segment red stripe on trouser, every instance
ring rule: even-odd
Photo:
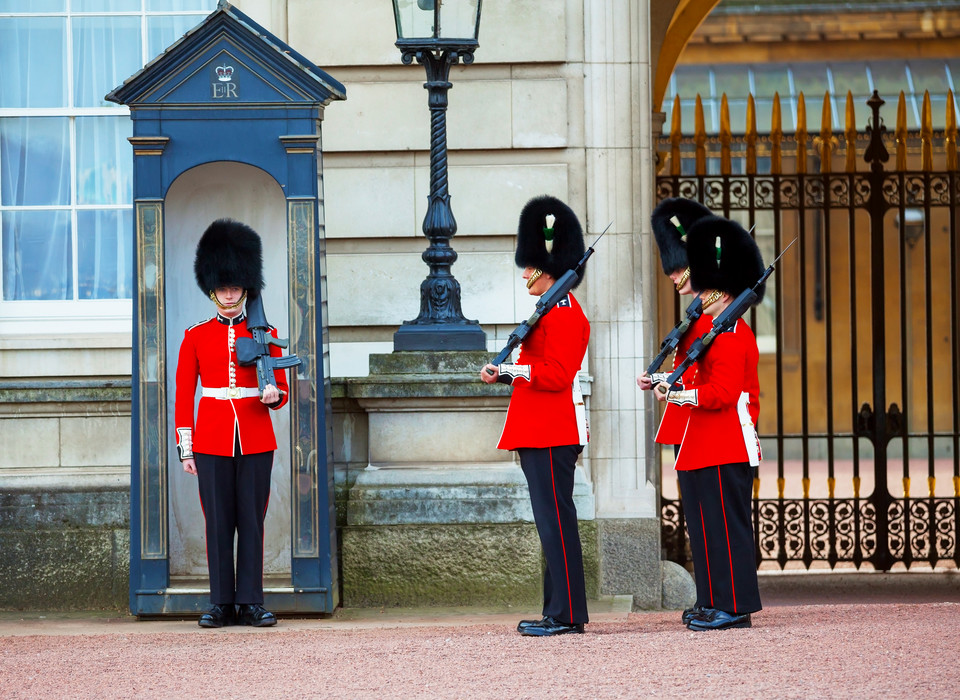
[[[723,495],[722,480],[719,466],[717,467],[718,483],[719,487],[721,508],[724,522],[725,531],[730,569],[731,583],[731,587],[734,609],[728,612],[733,613],[737,611],[736,596],[735,588],[734,571],[732,560],[732,548],[730,544],[729,531],[726,517],[725,506]]]
[[[699,503],[701,527],[703,535],[703,546],[706,565],[706,570],[708,581],[708,587],[710,595],[710,604],[712,608],[714,604],[713,600],[712,581],[710,571],[708,547],[707,546],[707,540],[705,530],[704,519],[702,511],[702,502],[700,505]]]
[[[555,502],[555,506],[558,519],[558,526],[560,533],[560,537],[564,561],[566,582],[568,591],[568,602],[571,618],[573,614],[572,599],[569,577],[569,570],[566,553],[561,519],[555,485],[552,452],[552,448],[549,448],[551,476],[551,480]]]

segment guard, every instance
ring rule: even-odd
[[[269,411],[281,408],[288,400],[288,386],[284,371],[273,371],[274,382],[259,390],[256,367],[239,365],[235,344],[239,338],[252,338],[244,312],[244,302],[259,295],[263,289],[261,237],[246,224],[222,218],[209,225],[197,245],[194,269],[199,288],[217,306],[217,315],[186,330],[180,349],[176,375],[175,417],[177,448],[185,472],[198,476],[199,494],[205,521],[211,609],[200,617],[199,626],[214,628],[234,624],[268,626],[277,624],[275,615],[263,608],[263,538],[274,451],[277,446]],[[194,406],[198,380],[201,385],[201,397],[194,421]],[[280,348],[270,344],[270,356],[280,356]]]
[[[740,317],[728,331],[719,333],[699,362],[694,386],[668,391],[666,384],[658,384],[653,395],[672,404],[689,407],[690,412],[676,462],[684,513],[692,556],[699,609],[687,613],[687,628],[696,631],[751,627],[751,614],[761,609],[756,566],[751,504],[753,472],[761,457],[756,428],[759,415],[758,350],[754,333]],[[691,286],[701,294],[704,315],[716,318],[744,291],[754,286],[764,273],[763,259],[753,238],[737,223],[715,215],[696,220],[688,233],[687,244]],[[762,301],[764,286],[759,286],[755,303]]]
[[[498,449],[517,451],[528,484],[534,517],[546,561],[542,619],[520,621],[518,631],[525,636],[551,636],[570,633],[582,633],[588,620],[581,544],[573,495],[576,460],[588,440],[585,412],[578,377],[589,339],[590,326],[574,295],[569,294],[539,320],[522,342],[516,364],[486,365],[479,374],[485,383],[502,382],[514,387]],[[528,202],[520,213],[515,260],[530,295],[541,296],[567,271],[576,267],[585,253],[582,228],[574,212],[559,199],[543,195]]]

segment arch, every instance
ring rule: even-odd
[[[688,41],[703,21],[718,4],[721,0],[679,0],[665,32],[656,61],[653,83],[653,112],[661,112],[662,102],[670,77]]]

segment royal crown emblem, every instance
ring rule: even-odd
[[[217,77],[220,82],[227,82],[231,81],[234,70],[233,66],[222,65],[216,68],[216,73]]]

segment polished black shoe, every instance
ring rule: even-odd
[[[693,607],[685,609],[682,614],[682,624],[687,625],[694,619],[699,617],[704,610],[704,608],[700,605],[694,605]]]
[[[752,625],[750,613],[736,614],[710,608],[704,608],[698,616],[691,619],[687,625],[688,629],[696,631],[718,630],[736,628],[750,628]]]
[[[213,605],[210,610],[202,614],[198,621],[199,626],[207,628],[218,628],[235,624],[234,606],[231,604]]]
[[[238,608],[238,624],[259,627],[274,626],[277,622],[275,615],[258,604],[241,604],[237,606]]]
[[[579,634],[584,634],[584,627],[583,623],[571,624],[561,622],[551,617],[545,617],[540,621],[529,625],[519,630],[522,635],[527,636],[535,636],[540,637],[574,633]]]
[[[522,632],[524,629],[533,625],[539,625],[549,618],[545,616],[538,620],[522,620],[518,623],[517,627],[517,631]]]

